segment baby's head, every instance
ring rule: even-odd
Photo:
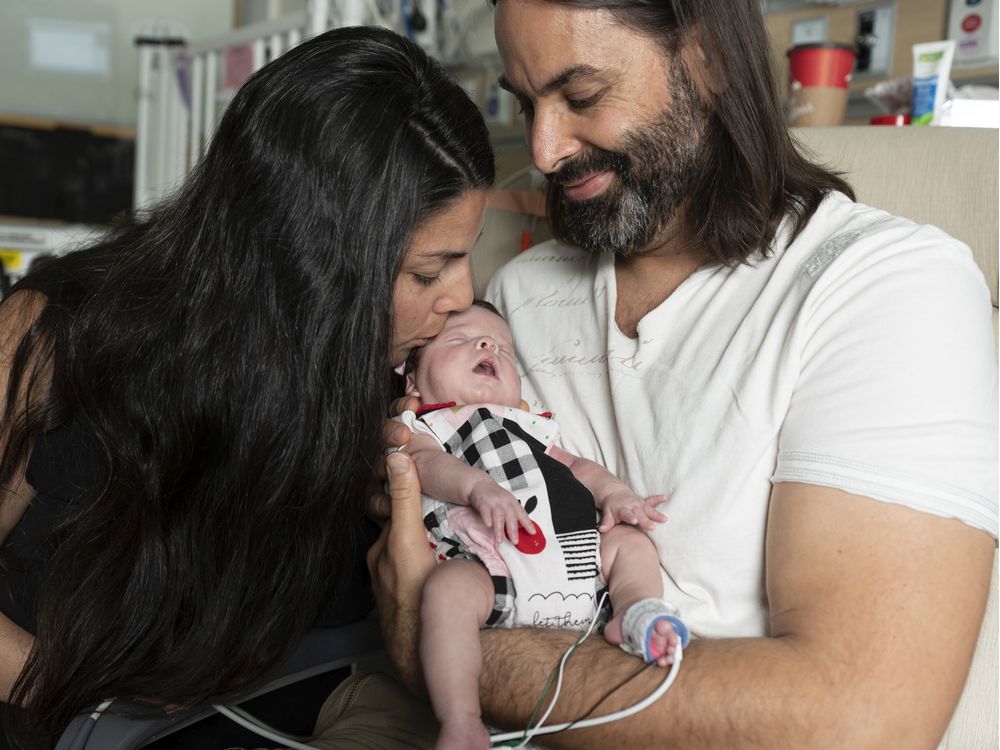
[[[455,402],[459,404],[491,403],[515,407],[521,406],[521,388],[509,326],[491,304],[477,300],[467,310],[449,315],[440,334],[422,348],[413,352],[406,366],[407,394],[417,396],[424,404]]]

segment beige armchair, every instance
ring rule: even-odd
[[[845,171],[860,201],[921,222],[936,225],[969,245],[987,280],[993,306],[994,332],[998,321],[998,138],[996,130],[984,129],[914,127],[844,127],[795,130],[796,137],[821,161]],[[998,747],[998,657],[997,560],[995,555],[990,598],[972,668],[958,708],[941,746],[946,750],[984,750]]]
[[[920,222],[938,226],[970,246],[990,288],[995,332],[997,328],[998,281],[998,141],[996,130],[928,127],[840,127],[796,129],[795,138],[821,162],[844,172],[862,202]],[[946,750],[985,750],[998,747],[998,647],[997,564],[995,556],[989,603],[971,671],[961,701],[941,746]],[[525,216],[500,209],[489,210],[485,238],[474,257],[474,280],[478,297],[495,270],[518,252]],[[523,195],[508,195],[493,204],[539,210],[539,202]],[[521,179],[508,187],[524,189],[531,183]]]

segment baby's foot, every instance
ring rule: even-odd
[[[490,735],[480,720],[474,717],[458,717],[442,723],[435,746],[435,750],[490,750]]]
[[[633,634],[632,641],[625,650],[640,656],[650,663],[665,667],[673,663],[679,639],[670,621],[664,616],[655,620],[646,640],[646,633],[639,633]],[[604,631],[605,638],[610,644],[622,646],[625,641],[623,630],[624,613],[614,615],[606,625]]]

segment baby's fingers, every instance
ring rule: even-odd
[[[666,515],[657,510],[650,508],[646,508],[644,511],[645,516],[651,521],[659,523],[665,522],[668,518]]]
[[[655,527],[654,521],[648,511],[638,515],[640,516],[635,525],[647,531],[652,531]]]
[[[520,507],[511,507],[505,515],[506,529],[506,534],[511,543],[517,545],[519,537],[519,526],[521,522],[520,514],[518,511]]]
[[[668,517],[654,506],[659,505],[667,501],[667,497],[663,495],[656,495],[645,498],[645,512],[649,519],[656,522],[661,523],[666,521]]]
[[[639,517],[633,508],[625,507],[618,510],[618,518],[619,522],[631,525],[639,525]]]
[[[518,503],[515,511],[518,524],[526,531],[530,534],[535,534],[535,526],[526,510]]]
[[[500,507],[495,507],[491,509],[492,521],[490,525],[493,530],[496,544],[498,548],[504,537],[505,533],[509,533],[509,523],[504,510]]]
[[[598,531],[603,533],[608,531],[616,525],[617,521],[612,511],[607,509],[603,511],[601,521],[598,527]]]

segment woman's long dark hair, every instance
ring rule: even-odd
[[[106,459],[102,481],[85,510],[63,523],[38,608],[36,642],[13,691],[12,702],[27,707],[18,739],[49,747],[77,711],[112,696],[188,706],[248,685],[277,663],[315,621],[362,515],[362,483],[373,460],[390,397],[391,304],[394,280],[414,228],[473,189],[489,187],[494,177],[493,155],[480,113],[462,89],[415,45],[384,29],[354,28],[328,32],[296,47],[252,76],[229,105],[207,153],[174,198],[100,244],[56,260],[24,278],[14,290],[41,291],[48,303],[17,351],[2,416],[9,447],[0,460],[0,482],[8,483],[27,458],[36,434],[70,422],[96,437]],[[30,385],[34,394],[28,407],[17,395]]]
[[[568,6],[609,10],[621,23],[658,41],[672,58],[682,43],[692,41],[701,45],[707,66],[706,77],[716,82],[716,89],[704,103],[709,111],[703,163],[689,196],[691,209],[685,212],[689,230],[714,261],[731,266],[768,253],[782,219],[791,218],[793,239],[804,228],[827,192],[839,191],[854,199],[853,190],[839,175],[809,161],[797,149],[785,124],[760,0],[552,0]],[[557,188],[550,184],[550,210],[561,202],[551,195]],[[552,222],[556,236],[560,236],[558,220]]]

